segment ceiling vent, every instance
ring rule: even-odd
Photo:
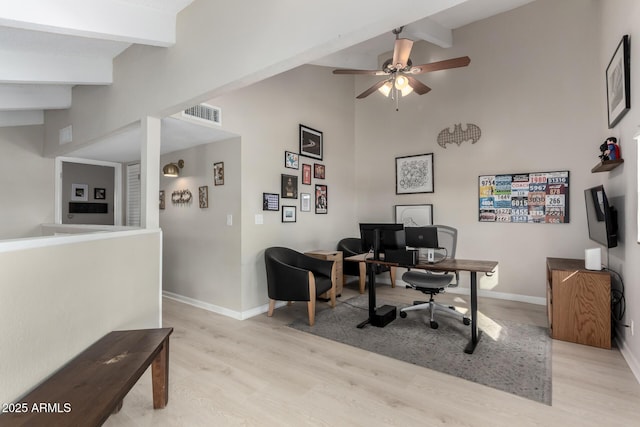
[[[181,114],[183,118],[194,119],[201,123],[214,124],[221,127],[221,109],[207,104],[200,104],[186,109]]]

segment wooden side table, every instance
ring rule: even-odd
[[[572,342],[609,349],[611,348],[611,299],[610,295],[611,277],[610,272],[586,270],[582,259],[547,258],[547,308],[550,331],[552,338]]]
[[[343,287],[343,255],[342,251],[316,250],[305,252],[305,255],[320,259],[326,260],[335,261],[336,267],[335,271],[336,277],[333,278],[336,284],[336,297],[342,296],[341,295]],[[330,294],[325,293],[319,296],[324,299],[328,299]]]

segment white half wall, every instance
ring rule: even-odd
[[[160,286],[161,258],[161,232],[156,229],[17,240],[0,242],[0,269],[2,276],[0,283],[0,324],[7,326],[0,337],[2,387],[0,387],[0,402],[13,402],[79,353],[110,331],[121,329],[155,328],[161,326],[161,290]]]

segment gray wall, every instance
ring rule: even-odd
[[[0,224],[0,240],[40,236],[40,223],[51,223],[54,219],[54,160],[42,157],[43,143],[43,126],[27,126],[25,127],[16,127],[0,128],[0,201],[1,220]]]
[[[159,211],[160,226],[163,231],[163,290],[207,304],[220,311],[228,310],[234,313],[241,311],[240,291],[241,229],[241,171],[240,162],[241,142],[239,137],[228,140],[217,142],[171,153],[161,157],[161,165],[183,159],[185,164],[178,178],[160,177],[160,190],[165,190],[165,209]],[[191,204],[172,204],[171,199],[172,192],[189,189],[193,196]],[[213,178],[213,163],[224,162],[225,170],[224,185],[215,186]],[[209,208],[199,208],[198,191],[201,186],[208,186]],[[232,215],[232,226],[227,226],[227,215]]]
[[[606,135],[601,115],[603,74],[594,54],[594,46],[598,46],[598,16],[596,3],[579,0],[550,1],[540,0],[520,8],[464,27],[454,32],[454,48],[441,49],[425,43],[416,43],[411,59],[417,64],[466,55],[472,59],[468,67],[430,73],[420,79],[433,90],[424,96],[411,95],[399,103],[399,111],[395,112],[395,103],[376,94],[356,103],[357,217],[370,221],[392,220],[394,204],[433,203],[434,221],[459,228],[457,256],[461,258],[495,260],[499,262],[499,277],[482,284],[482,288],[514,297],[533,297],[542,302],[545,295],[545,258],[549,256],[583,258],[585,248],[597,245],[588,241],[583,190],[603,177],[589,172],[598,160],[598,146]],[[570,170],[570,224],[478,223],[478,176],[485,174]],[[395,195],[395,157],[434,152],[434,194]],[[444,149],[437,144],[438,132],[457,123],[479,125],[483,135],[477,143],[450,144]],[[356,78],[356,92],[363,91],[375,78]],[[462,277],[462,286],[468,286],[468,278]]]

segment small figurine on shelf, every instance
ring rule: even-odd
[[[603,161],[620,159],[620,149],[616,137],[609,137],[605,142],[601,144],[599,148],[602,154],[598,157]]]
[[[609,160],[608,150],[608,146],[606,142],[606,141],[600,145],[599,148],[601,153],[598,157],[602,160],[600,161],[605,161]]]
[[[608,155],[610,160],[616,160],[621,158],[620,153],[620,149],[616,137],[610,137],[606,140],[608,151]]]

